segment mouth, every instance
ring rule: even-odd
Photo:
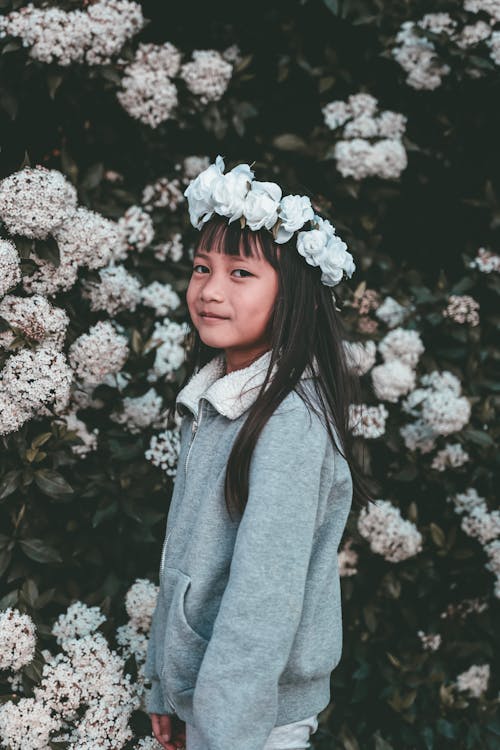
[[[200,317],[210,320],[226,320],[227,318],[220,316],[211,314],[201,313],[200,312]]]

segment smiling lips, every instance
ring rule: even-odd
[[[202,313],[204,312],[200,313],[201,317],[206,319],[209,320],[223,320],[228,319],[221,316],[210,313]]]

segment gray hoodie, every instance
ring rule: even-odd
[[[182,418],[180,452],[160,565],[160,589],[151,627],[145,674],[153,683],[146,705],[150,713],[174,713],[198,729],[204,738],[207,750],[262,750],[272,729],[318,713],[330,703],[330,677],[342,654],[342,621],[338,550],[352,502],[352,477],[347,462],[332,445],[326,428],[294,390],[284,399],[261,431],[250,463],[248,501],[242,518],[229,519],[224,497],[224,477],[231,448],[264,379],[271,355],[269,350],[249,366],[224,375],[225,354],[219,354],[192,376],[175,401]],[[300,379],[304,388],[311,384],[312,372],[308,367]]]

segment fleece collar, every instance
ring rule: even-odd
[[[270,363],[271,355],[270,349],[245,368],[241,368],[225,375],[225,354],[221,353],[213,358],[196,373],[179,393],[176,399],[176,406],[185,405],[197,418],[200,398],[204,398],[211,403],[220,414],[232,420],[236,419],[247,410],[256,399]],[[306,379],[314,377],[309,366],[303,373],[300,379]],[[278,367],[275,363],[272,372],[273,377]]]

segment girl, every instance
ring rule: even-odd
[[[149,638],[146,674],[152,685],[147,704],[156,738],[166,750],[187,746],[187,750],[271,750],[310,747],[309,737],[318,727],[317,714],[330,703],[330,678],[342,652],[342,618],[337,552],[353,500],[370,499],[351,453],[347,406],[356,399],[359,386],[347,367],[342,330],[331,287],[355,269],[352,257],[330,223],[314,213],[307,196],[285,196],[275,183],[257,182],[248,164],[239,165],[225,175],[221,156],[185,190],[192,224],[201,230],[186,299],[194,329],[186,377],[175,403],[182,418],[179,460],[160,565],[160,589]]]

